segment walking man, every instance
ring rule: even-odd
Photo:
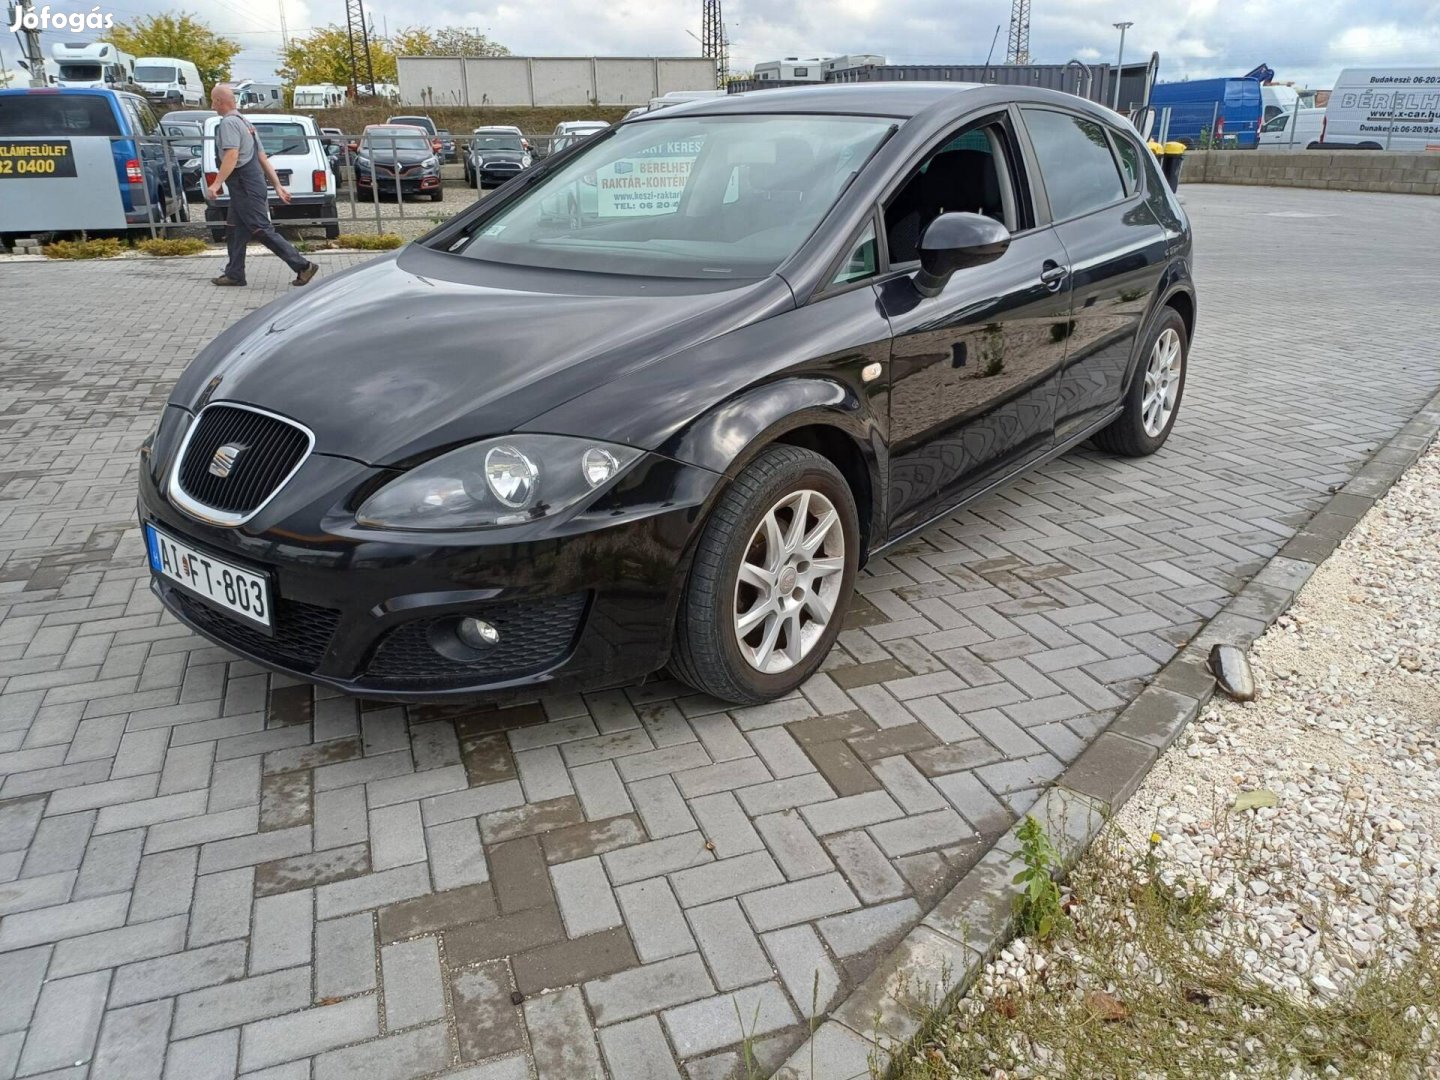
[[[318,265],[308,260],[288,241],[277,232],[269,217],[267,179],[283,202],[289,204],[292,197],[280,181],[253,128],[238,112],[236,97],[230,86],[221,84],[213,87],[211,105],[221,117],[217,132],[216,152],[219,159],[218,173],[208,189],[210,199],[218,199],[223,185],[228,185],[230,200],[227,221],[228,262],[222,274],[211,281],[218,286],[246,286],[245,260],[247,242],[257,240],[280,258],[297,273],[292,285],[304,286],[318,273]]]

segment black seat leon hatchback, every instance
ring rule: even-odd
[[[628,685],[663,669],[725,701],[755,703],[788,694],[817,669],[838,637],[858,572],[869,559],[974,499],[1086,439],[1122,456],[1160,449],[1178,416],[1196,313],[1189,222],[1128,121],[1078,97],[1014,87],[908,83],[765,90],[646,113],[552,156],[416,242],[251,313],[220,334],[189,364],[142,451],[138,505],[157,595],[186,626],[267,667],[369,698],[415,701]]]

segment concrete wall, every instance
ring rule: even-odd
[[[644,105],[650,98],[675,90],[715,89],[714,60],[699,58],[607,57],[505,57],[499,58],[401,57],[398,61],[401,102],[407,105],[472,105],[538,106],[555,105]]]
[[[1249,150],[1220,150],[1216,151],[1191,151],[1185,155],[1180,182],[1304,187],[1361,191],[1440,195],[1440,153],[1391,153],[1375,151],[1310,151],[1276,152]]]

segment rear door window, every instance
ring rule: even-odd
[[[1126,199],[1126,189],[1103,126],[1089,119],[1049,109],[1023,108],[1022,113],[1034,149],[1054,220],[1060,221],[1079,216]]]
[[[99,95],[32,94],[0,97],[0,137],[71,136],[117,136],[122,134],[109,99]]]

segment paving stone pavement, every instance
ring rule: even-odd
[[[0,267],[0,1023],[0,1077],[404,1079],[435,1075],[494,1080],[600,1077],[717,1080],[737,1074],[742,1039],[772,1066],[842,997],[1134,693],[1440,383],[1433,329],[1433,248],[1440,202],[1413,197],[1198,186],[1185,193],[1196,224],[1201,326],[1180,423],[1163,454],[1135,462],[1079,451],[961,513],[867,569],[836,653],[800,694],[768,706],[732,710],[668,682],[505,707],[384,707],[317,692],[232,658],[164,617],[151,595],[134,517],[135,454],[175,376],[203,342],[241,313],[288,291],[281,264],[262,255],[250,290],[211,289],[212,260]],[[326,256],[327,274],[355,260]]]

